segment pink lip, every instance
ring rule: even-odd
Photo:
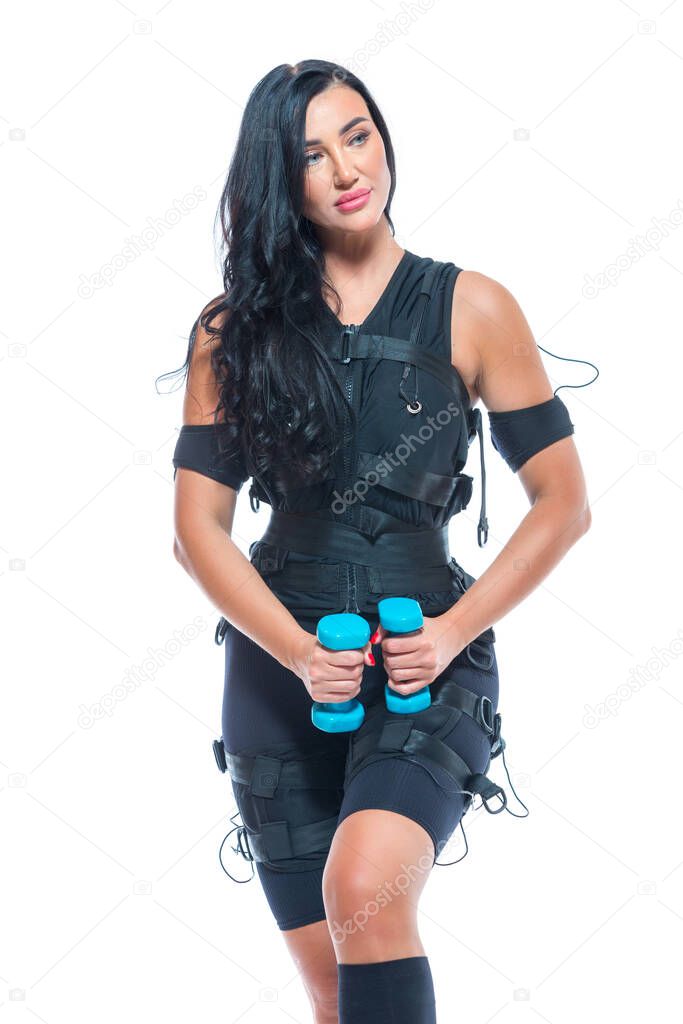
[[[350,198],[343,202],[339,202],[335,204],[337,208],[343,211],[351,211],[362,207],[367,201],[371,193],[370,189],[365,189],[363,190],[357,190],[353,193],[351,193]]]

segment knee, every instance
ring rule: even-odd
[[[407,892],[381,876],[372,864],[363,864],[355,860],[351,865],[338,864],[323,873],[323,897],[326,915],[331,936],[336,947],[350,937],[370,934],[376,939],[394,934],[397,930],[405,932],[416,919],[416,907]]]

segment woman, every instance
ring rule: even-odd
[[[362,81],[332,63],[312,60],[277,67],[260,81],[249,97],[221,205],[225,292],[203,309],[190,334],[184,420],[175,453],[175,556],[224,615],[216,639],[225,639],[226,670],[221,749],[243,821],[239,850],[254,861],[267,901],[304,980],[317,1024],[389,1020],[414,1024],[436,1021],[433,980],[417,926],[417,904],[433,863],[477,793],[484,799],[505,793],[485,777],[491,757],[502,751],[493,625],[536,587],[591,525],[585,484],[566,407],[553,393],[525,318],[510,292],[487,276],[413,254],[397,245],[389,212],[395,186],[394,154],[384,119]],[[471,498],[473,478],[462,473],[470,443],[479,432],[483,498],[476,536],[482,546],[487,538],[480,397],[488,409],[494,444],[521,480],[532,507],[490,566],[476,582],[448,552],[448,522]],[[345,611],[361,614],[375,631],[362,650],[329,651],[316,640],[316,624],[323,614]],[[267,530],[245,557],[231,538],[237,491],[250,476],[252,509],[264,500],[274,508]],[[378,621],[377,601],[388,594],[415,597],[423,608],[424,628],[408,637],[387,636]],[[356,732],[324,733],[311,722],[311,703],[353,699],[365,705],[365,720]],[[430,686],[432,707],[411,716],[389,713],[383,696],[385,683],[402,695]]]

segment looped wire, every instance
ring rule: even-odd
[[[247,827],[243,824],[235,823],[235,818],[240,813],[238,809],[230,818],[234,826],[226,835],[223,840],[219,849],[219,861],[223,870],[232,880],[241,884],[251,881],[254,876],[253,855],[249,845]],[[234,853],[239,854],[246,860],[250,861],[252,865],[252,875],[247,879],[237,879],[228,872],[223,863],[221,855],[224,844],[231,834],[237,830],[237,846],[230,846]],[[246,850],[243,844],[243,839],[246,845]]]

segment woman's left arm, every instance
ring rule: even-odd
[[[456,653],[506,614],[539,585],[590,526],[591,516],[582,468],[573,438],[565,435],[528,457],[516,471],[530,502],[530,510],[491,564],[451,609],[436,620],[448,633],[447,647]],[[453,360],[490,413],[527,409],[553,398],[553,390],[542,363],[540,353],[524,315],[513,295],[500,283],[477,272],[461,271],[457,278],[452,311]],[[534,426],[534,411],[525,415],[525,423]]]

